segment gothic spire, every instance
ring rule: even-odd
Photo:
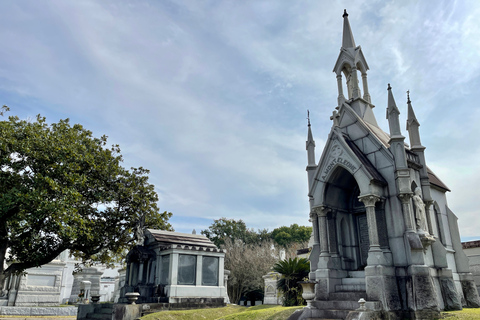
[[[345,8],[343,16],[344,20],[343,32],[342,47],[345,48],[354,48],[356,47],[352,31],[349,22],[348,18],[348,14]]]
[[[390,135],[392,138],[395,137],[400,137],[401,135],[400,125],[399,118],[400,112],[396,105],[395,99],[394,99],[391,86],[388,83],[388,97],[386,118],[388,119],[390,131]]]
[[[311,127],[309,114],[309,110],[307,110],[308,128],[308,132],[307,137],[306,146],[308,161],[308,165],[311,166],[315,166],[315,141],[314,141],[312,132]]]
[[[407,91],[407,98],[408,110],[407,125],[406,129],[410,131],[410,127],[415,124],[418,126],[420,126],[420,124],[417,119],[412,106],[409,94],[409,91]]]
[[[420,124],[417,119],[410,101],[409,93],[407,90],[407,98],[408,110],[407,125],[406,127],[409,133],[410,142],[412,150],[417,149],[422,149],[426,148],[422,146],[420,137],[419,128]]]
[[[389,119],[389,114],[393,113],[394,112],[398,114],[400,114],[399,110],[396,105],[391,88],[390,84],[388,84],[388,89],[387,87],[388,93],[388,98],[387,115],[387,119]]]

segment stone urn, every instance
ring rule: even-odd
[[[98,304],[98,303],[100,299],[100,295],[92,295],[91,298],[92,303],[97,304]]]
[[[137,292],[128,292],[130,293],[126,293],[125,296],[127,299],[129,304],[135,304],[135,303],[138,299],[140,296],[141,295]]]
[[[301,284],[303,290],[302,295],[303,299],[305,299],[307,303],[307,308],[314,308],[312,305],[312,301],[314,300],[315,296],[315,287],[316,281],[308,280],[310,281],[302,281],[298,283]]]

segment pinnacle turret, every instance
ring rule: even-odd
[[[424,149],[423,145],[422,147],[419,131],[419,128],[420,124],[417,119],[412,106],[408,90],[407,93],[407,98],[408,112],[407,123],[406,128],[409,133],[409,137],[411,146],[411,149]]]
[[[308,132],[307,137],[306,146],[308,161],[308,166],[314,166],[316,165],[315,160],[315,140],[314,142],[310,121],[309,112],[307,109],[308,128]]]
[[[397,137],[404,138],[401,134],[399,118],[400,112],[396,105],[395,101],[390,84],[388,84],[388,103],[386,117],[387,118],[389,123],[390,133],[391,138]]]

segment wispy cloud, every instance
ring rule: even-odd
[[[474,236],[477,229],[468,227],[462,221],[475,213],[476,203],[472,192],[478,169],[476,158],[480,151],[469,139],[478,135],[480,114],[475,111],[479,69],[480,29],[477,19],[480,8],[475,2],[440,1],[435,3],[412,1],[300,2],[256,1],[160,1],[114,1],[50,2],[16,1],[1,3],[0,96],[20,117],[32,117],[39,112],[50,121],[68,117],[90,129],[97,135],[106,134],[122,147],[126,166],[142,166],[151,169],[151,180],[159,191],[160,208],[175,213],[174,226],[178,231],[190,232],[193,224],[206,225],[206,220],[223,217],[242,219],[253,228],[272,228],[293,223],[308,224],[308,205],[305,166],[306,109],[310,109],[318,157],[331,126],[329,118],[336,105],[336,80],[332,70],[341,44],[342,12],[347,8],[357,44],[361,45],[370,67],[369,86],[379,124],[388,129],[384,115],[387,83],[391,83],[405,122],[405,91],[411,89],[416,114],[421,123],[422,142],[427,148],[427,159],[452,190],[448,200],[457,214],[463,235]]]

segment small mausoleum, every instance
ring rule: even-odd
[[[463,307],[480,307],[479,297],[466,255],[462,249],[456,216],[447,205],[446,194],[450,190],[427,165],[424,147],[421,142],[419,128],[420,124],[415,115],[410,96],[406,97],[408,145],[402,132],[399,120],[400,112],[396,105],[392,88],[388,84],[388,101],[382,112],[388,120],[389,133],[384,132],[378,125],[373,110],[374,106],[368,89],[367,76],[368,65],[361,47],[355,44],[346,11],[343,16],[343,41],[334,69],[338,87],[338,98],[331,118],[332,126],[319,161],[315,160],[315,145],[309,119],[306,145],[308,161],[307,167],[310,210],[310,218],[313,225],[314,241],[310,258],[311,265],[310,280],[315,283],[314,297],[300,318],[371,319],[437,319],[441,310],[457,310]],[[360,298],[362,302],[360,310],[354,311]]]
[[[144,242],[140,241],[126,256],[127,264],[125,284],[121,291],[121,299],[125,299],[125,293],[136,292],[140,293],[139,303],[154,303],[158,302],[179,303],[185,302],[194,303],[225,304],[227,297],[224,273],[224,261],[225,251],[216,247],[207,237],[201,235],[146,229],[143,236]]]

